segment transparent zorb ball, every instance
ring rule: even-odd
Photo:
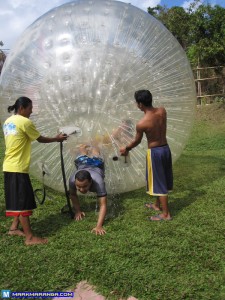
[[[67,179],[75,169],[74,161],[78,146],[82,143],[99,145],[105,161],[106,173],[105,177],[108,193],[118,193],[133,190],[145,185],[145,161],[147,142],[145,137],[140,145],[131,151],[127,162],[120,156],[119,147],[127,145],[135,135],[135,125],[143,114],[137,109],[134,99],[134,91],[147,88],[153,94],[153,106],[163,106],[167,109],[168,121],[167,139],[172,151],[173,162],[179,157],[187,141],[192,126],[196,99],[195,86],[191,69],[185,53],[175,38],[162,24],[149,14],[129,4],[117,1],[95,0],[80,0],[68,3],[51,10],[38,19],[26,29],[10,52],[5,63],[0,80],[0,119],[2,124],[8,116],[7,107],[13,104],[19,96],[26,96],[32,99],[34,112],[31,118],[42,135],[53,136],[62,128],[72,131],[68,141],[64,143],[64,159]],[[40,179],[42,173],[38,165],[44,163],[50,174],[45,178],[46,184],[57,190],[63,191],[63,186],[58,143],[44,145],[34,141],[32,148],[32,160],[30,173]]]

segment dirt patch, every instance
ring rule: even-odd
[[[205,121],[213,123],[213,124],[224,123],[225,111],[225,104],[223,103],[217,103],[213,104],[197,106],[196,113],[196,121]]]
[[[84,281],[78,283],[77,287],[73,290],[69,291],[72,292],[74,292],[74,296],[72,299],[75,300],[105,300],[107,299],[103,296],[95,292],[95,287],[90,285],[88,282]],[[59,298],[53,298],[53,300],[71,299],[72,298],[68,298],[63,297]],[[131,296],[127,300],[139,300],[136,298]],[[118,298],[118,300],[125,300],[125,299]]]

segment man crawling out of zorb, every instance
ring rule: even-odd
[[[80,192],[81,194],[85,194],[89,192],[95,192],[97,196],[99,203],[100,208],[97,222],[96,226],[91,231],[97,235],[104,235],[106,232],[103,225],[107,210],[107,194],[105,186],[104,178],[105,174],[104,169],[104,160],[100,155],[100,151],[97,146],[83,145],[83,144],[79,146],[79,155],[75,158],[75,163],[77,170],[70,176],[69,183],[69,188],[70,198],[72,202],[75,213],[74,220],[79,221],[85,217],[85,213],[81,210],[78,196],[77,192]]]

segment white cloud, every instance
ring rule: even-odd
[[[184,1],[183,4],[180,5],[185,9],[188,9],[189,8],[191,3],[193,4],[195,2],[192,0],[187,0],[189,1]],[[200,0],[202,1],[198,1],[200,2],[194,5],[196,5],[195,8],[196,8],[201,5],[204,1],[205,0]]]
[[[4,45],[2,48],[12,48],[13,45],[25,29],[30,25],[38,18],[51,9],[64,3],[69,2],[69,0],[53,0],[49,1],[43,0],[3,0],[5,1],[0,0],[0,28],[5,28],[1,32],[0,37],[0,41],[3,41]]]
[[[6,10],[2,9],[1,8],[0,15],[1,16],[5,17],[3,16],[11,17],[9,16],[13,15],[13,12],[10,10],[4,9]]]
[[[161,0],[129,0],[131,1],[127,0],[123,0],[122,2],[131,3],[131,4],[144,10],[145,11],[147,11],[147,8],[150,7],[154,7],[158,5],[159,3],[160,5]]]
[[[30,5],[29,0],[10,0],[9,3],[10,6],[14,9],[15,9],[22,6],[28,6]]]
[[[14,44],[19,37],[26,28],[30,25],[38,18],[51,9],[55,7],[71,1],[72,0],[53,0],[49,1],[45,0],[0,0],[0,28],[4,28],[0,35],[0,41],[3,41],[4,45],[3,48],[12,48]],[[122,0],[122,2],[130,3],[135,6],[147,12],[147,7],[154,7],[160,3],[160,0]]]

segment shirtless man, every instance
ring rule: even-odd
[[[152,221],[171,220],[171,217],[168,206],[168,193],[173,187],[173,183],[172,162],[170,149],[167,143],[166,135],[167,121],[167,116],[165,108],[162,107],[156,108],[152,106],[152,96],[149,90],[140,90],[135,92],[134,96],[139,109],[144,112],[144,117],[136,124],[136,135],[133,141],[127,146],[120,149],[121,155],[125,156],[135,147],[141,142],[144,132],[147,139],[148,147],[146,159],[146,175],[147,193],[153,196],[157,196],[156,203],[151,203],[145,205],[147,207],[156,211],[162,211],[162,213],[148,218]]]
[[[85,213],[81,211],[78,197],[77,192],[78,190],[81,194],[85,194],[89,192],[95,192],[98,198],[100,206],[99,214],[97,224],[91,231],[97,235],[104,235],[106,232],[103,226],[107,210],[107,194],[105,186],[104,177],[104,162],[100,155],[98,147],[94,146],[84,145],[80,145],[79,150],[79,155],[76,157],[75,162],[77,169],[71,176],[69,180],[69,188],[70,196],[75,212],[74,220],[78,221],[81,220],[85,217]]]

